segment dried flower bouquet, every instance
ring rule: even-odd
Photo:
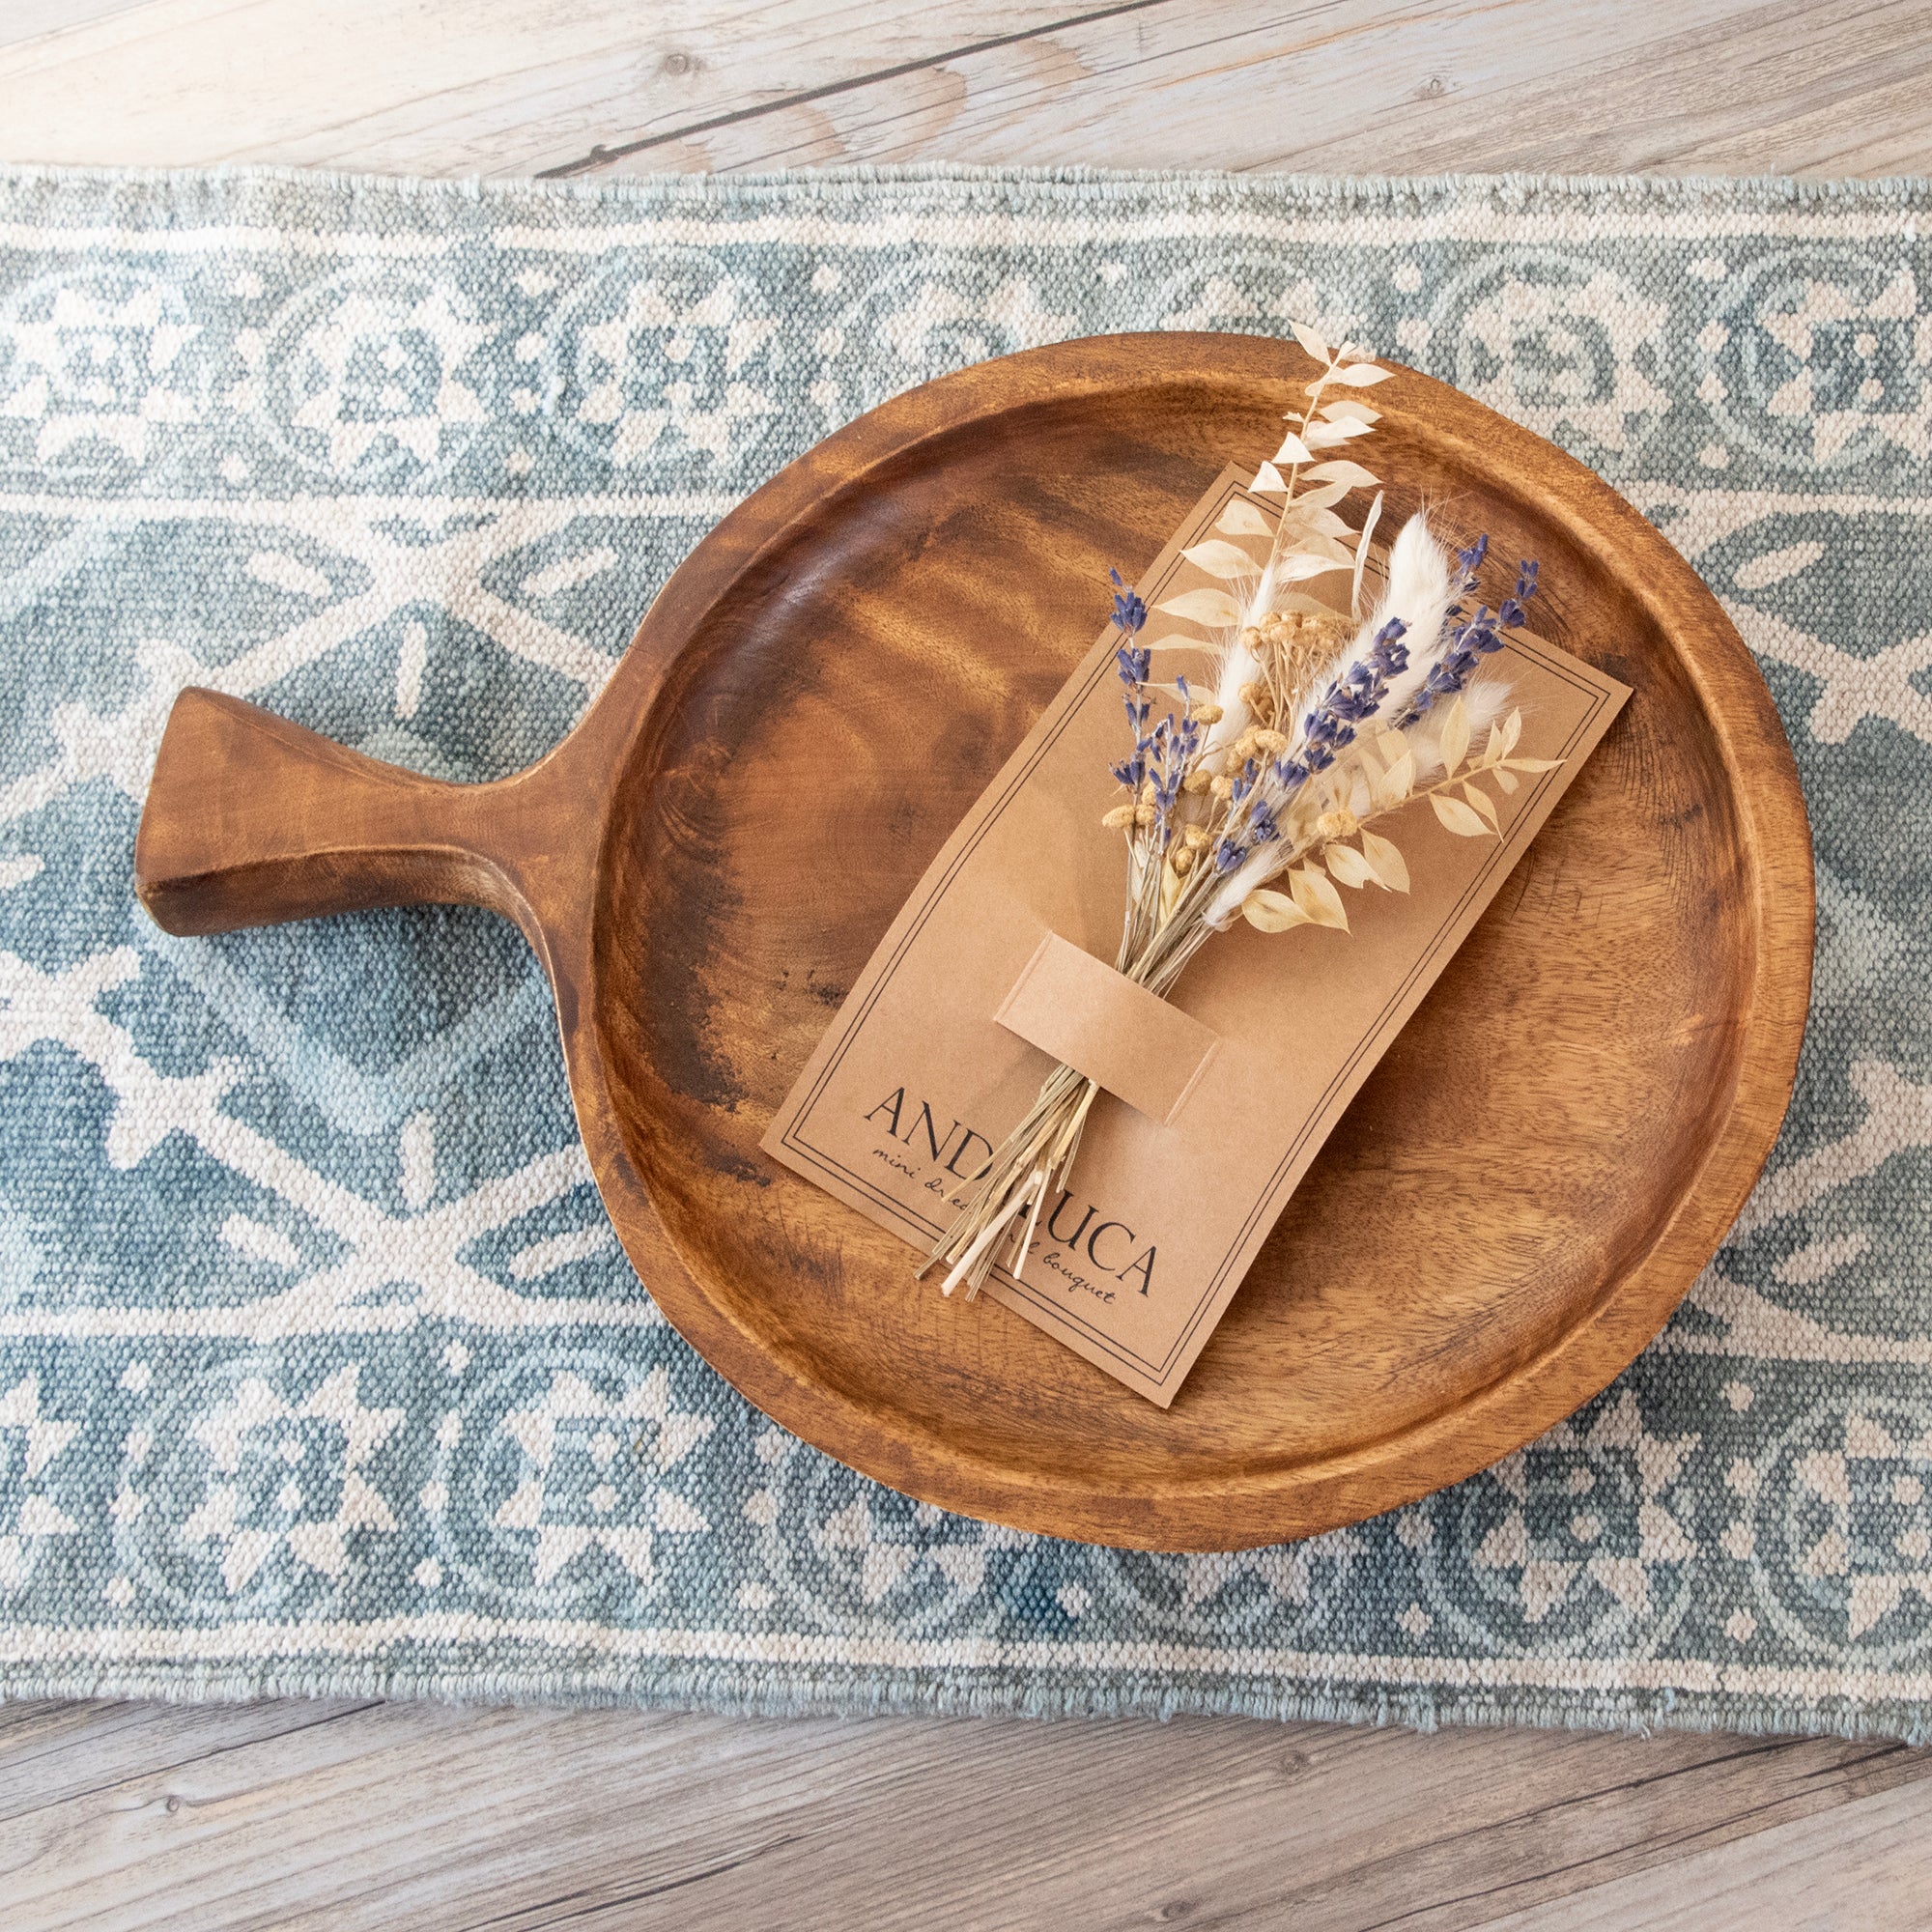
[[[1133,749],[1111,772],[1122,792],[1102,822],[1124,835],[1126,901],[1116,970],[1163,997],[1203,944],[1238,917],[1266,933],[1305,924],[1349,930],[1342,888],[1407,892],[1410,874],[1401,850],[1377,825],[1424,799],[1448,832],[1476,838],[1500,833],[1499,811],[1484,781],[1506,794],[1551,763],[1516,754],[1521,724],[1502,677],[1479,674],[1536,590],[1537,564],[1525,561],[1498,608],[1469,607],[1488,550],[1487,536],[1450,556],[1419,512],[1388,547],[1383,590],[1363,618],[1363,587],[1382,498],[1377,494],[1357,533],[1333,506],[1378,480],[1352,458],[1328,454],[1370,435],[1378,413],[1361,396],[1389,374],[1353,348],[1333,351],[1312,330],[1296,326],[1295,337],[1321,366],[1274,458],[1258,472],[1252,494],[1283,499],[1275,525],[1244,498],[1235,498],[1211,537],[1181,554],[1226,588],[1195,588],[1158,607],[1208,636],[1139,642],[1149,611],[1115,571],[1116,658]],[[1099,1085],[1065,1064],[1055,1066],[920,1272],[946,1264],[943,1291],[976,1293],[1002,1258],[1019,1274],[1047,1201],[1066,1185]],[[1209,697],[1179,674],[1170,686],[1151,680],[1154,650],[1206,652],[1216,667]],[[1348,571],[1350,617],[1326,609],[1300,586]],[[1269,540],[1261,562],[1236,538]],[[1154,724],[1155,692],[1168,701]]]

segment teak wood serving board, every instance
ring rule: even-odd
[[[1634,690],[1622,717],[1324,1147],[1172,1408],[1157,1410],[998,1305],[947,1301],[912,1277],[910,1249],[759,1152],[768,1121],[907,893],[1091,641],[1108,566],[1150,559],[1223,465],[1268,456],[1312,364],[1294,346],[1248,337],[1171,334],[1087,339],[983,364],[904,395],[827,439],[726,517],[670,580],[591,712],[548,759],[509,780],[463,787],[398,771],[219,694],[184,692],[165,734],[135,853],[139,895],[163,927],[186,934],[421,899],[489,905],[519,923],[551,976],[579,1120],[606,1204],[637,1271],[678,1329],[753,1401],[792,1431],[882,1482],[950,1508],[1057,1535],[1155,1548],[1240,1548],[1312,1533],[1395,1506],[1474,1471],[1546,1429],[1607,1383],[1658,1330],[1724,1234],[1772,1147],[1789,1096],[1808,1000],[1813,903],[1809,840],[1795,769],[1763,680],[1713,597],[1662,537],[1585,468],[1458,392],[1407,370],[1380,387],[1375,466],[1389,484],[1389,528],[1424,500],[1458,533],[1489,529],[1498,555],[1543,560],[1538,631]]]

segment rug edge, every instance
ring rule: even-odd
[[[1719,202],[1804,209],[1932,209],[1932,176],[1905,174],[1878,177],[1689,174],[1570,175],[1528,171],[1404,175],[992,166],[961,163],[859,164],[731,174],[654,173],[581,180],[543,177],[423,176],[334,170],[277,163],[222,164],[209,167],[124,167],[0,161],[0,192],[45,187],[213,187],[291,186],[409,200],[616,206],[668,201],[715,208],[756,205],[776,196],[834,199],[851,188],[1074,188],[1098,195],[1229,192],[1367,210],[1420,200],[1444,202],[1489,199],[1522,208],[1540,199],[1600,199],[1679,210]]]
[[[1932,1744],[1932,1713],[1893,1702],[1848,1703],[1830,1709],[1784,1700],[1756,1701],[1699,1691],[1592,1692],[1585,1695],[1509,1697],[1383,1687],[1354,1691],[1280,1682],[1248,1686],[1164,1685],[1148,1694],[1087,1681],[1009,1682],[971,1671],[909,1673],[789,1667],[760,1672],[700,1662],[641,1679],[599,1670],[558,1673],[392,1666],[332,1671],[255,1665],[220,1667],[109,1664],[65,1672],[0,1662],[0,1702],[143,1699],[173,1703],[349,1698],[442,1702],[453,1705],[701,1711],[752,1718],[1009,1717],[1031,1719],[1234,1718],[1280,1723],[1316,1722],[1414,1729],[1516,1727],[1644,1735],[1661,1731]]]

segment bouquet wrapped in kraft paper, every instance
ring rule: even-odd
[[[1379,549],[1378,477],[1348,452],[1373,431],[1375,363],[1296,331],[1321,367],[1274,459],[1253,475],[1226,469],[1132,588],[1116,573],[1111,623],[934,861],[871,957],[766,1134],[766,1151],[918,1247],[944,1293],[987,1293],[1161,1406],[1171,1404],[1279,1213],[1355,1093],[1492,898],[1630,694],[1525,628],[1538,566],[1519,561],[1485,602],[1492,566],[1480,532],[1452,548],[1420,513]],[[1354,493],[1370,498],[1358,527],[1335,507]]]

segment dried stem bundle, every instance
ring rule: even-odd
[[[1370,616],[1361,617],[1363,581],[1382,498],[1376,495],[1358,532],[1333,507],[1378,480],[1356,461],[1324,454],[1371,434],[1378,413],[1360,395],[1389,374],[1348,346],[1334,353],[1311,330],[1296,327],[1297,340],[1321,366],[1274,458],[1258,472],[1252,493],[1283,498],[1277,523],[1236,497],[1208,539],[1182,554],[1224,588],[1197,587],[1157,607],[1206,635],[1141,643],[1149,610],[1115,571],[1116,661],[1134,749],[1111,773],[1122,791],[1102,821],[1124,835],[1127,883],[1117,970],[1163,997],[1203,944],[1238,916],[1264,932],[1306,924],[1349,930],[1342,888],[1408,891],[1407,862],[1375,823],[1425,798],[1443,827],[1463,838],[1497,835],[1500,816],[1481,779],[1507,792],[1550,762],[1516,755],[1521,722],[1500,678],[1475,676],[1536,590],[1537,565],[1526,561],[1498,608],[1469,607],[1488,550],[1485,536],[1451,559],[1418,513],[1389,548],[1385,587]],[[1073,1068],[1056,1065],[921,1270],[945,1264],[944,1293],[965,1284],[970,1299],[1002,1259],[1019,1275],[1047,1200],[1067,1184],[1098,1085]],[[1216,665],[1211,697],[1179,675],[1171,687],[1151,681],[1154,649],[1207,652]],[[1298,586],[1348,571],[1350,616],[1324,609]],[[1171,692],[1175,702],[1152,724],[1154,691]],[[1268,539],[1260,562],[1239,539]]]

